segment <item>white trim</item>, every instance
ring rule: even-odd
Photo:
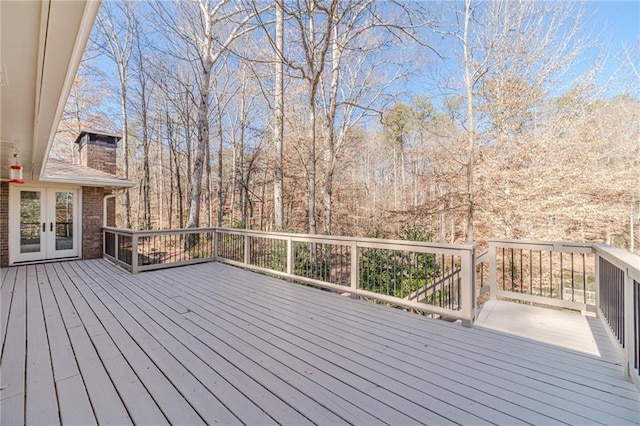
[[[70,178],[50,176],[45,176],[40,179],[40,182],[54,183],[96,187],[115,187],[130,188],[135,186],[135,183],[127,180],[113,179],[100,179],[82,178],[78,177]]]
[[[52,125],[47,138],[47,144],[44,156],[38,176],[42,179],[42,173],[44,173],[54,139],[67,101],[88,42],[99,9],[101,4],[101,0],[90,0],[85,2],[84,9],[80,24],[71,56],[69,60],[67,70],[58,102]],[[36,150],[34,148],[34,155]]]

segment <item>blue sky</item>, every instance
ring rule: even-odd
[[[603,75],[600,83],[603,84],[607,82],[613,73],[619,69],[622,57],[621,50],[623,45],[630,49],[640,44],[640,0],[586,0],[583,4],[591,18],[590,22],[592,26],[593,33],[598,36],[601,41],[609,41],[611,45]],[[410,91],[416,94],[433,93],[433,88],[438,82],[431,79],[431,75],[412,76],[412,82],[408,84]],[[584,67],[590,66],[589,56],[598,56],[599,50],[594,48],[587,51],[583,65],[577,65],[576,72],[585,71]],[[105,64],[102,68],[106,70],[110,78],[115,79],[116,74],[111,61],[101,57],[98,61]],[[612,87],[607,90],[607,96],[616,95],[620,89],[616,87]],[[114,102],[113,112],[114,116],[118,116],[118,103]],[[636,64],[640,63],[640,50],[636,49]],[[537,0],[541,1],[564,1],[562,0]],[[436,89],[435,93],[436,97],[439,93]]]
[[[589,12],[594,14],[592,20],[603,39],[611,43],[610,52],[601,82],[606,81],[614,72],[618,71],[624,56],[623,49],[631,50],[636,68],[640,68],[640,50],[638,46],[640,42],[640,0],[602,0],[598,1],[587,1],[586,6]],[[622,74],[615,74],[615,78],[610,81],[615,83],[610,87],[611,92],[607,92],[609,96],[614,95],[622,89],[615,87],[620,78],[625,79],[624,75],[628,75],[629,66],[622,68]]]
[[[611,33],[614,38],[613,42],[618,46],[625,41],[627,44],[636,43],[640,43],[640,0],[628,0],[626,1],[613,0],[609,1],[592,1],[587,3],[589,8],[596,11],[596,19],[604,24],[607,31]]]

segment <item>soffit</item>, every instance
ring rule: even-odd
[[[0,88],[0,179],[8,179],[9,167],[13,160],[14,145],[20,152],[20,158],[25,180],[38,180],[42,172],[70,90],[83,54],[99,5],[99,1],[4,1],[0,2],[0,66],[5,82]]]

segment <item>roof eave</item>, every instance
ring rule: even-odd
[[[128,188],[135,187],[134,183],[128,180],[118,179],[102,179],[80,178],[76,177],[72,178],[60,176],[44,176],[40,178],[41,182],[68,184],[93,187],[107,187]]]

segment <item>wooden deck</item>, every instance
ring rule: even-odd
[[[640,424],[640,393],[624,377],[620,361],[597,320],[575,315],[574,319],[592,330],[593,341],[554,345],[553,330],[565,330],[562,321],[550,314],[547,329],[539,332],[540,317],[499,319],[496,313],[485,312],[478,327],[468,328],[278,280],[216,263],[190,266],[131,275],[100,259],[35,265],[1,269],[1,424],[129,424],[313,424],[601,424]],[[512,334],[510,329],[495,330],[506,321],[513,321],[521,331],[531,327],[531,336]]]

